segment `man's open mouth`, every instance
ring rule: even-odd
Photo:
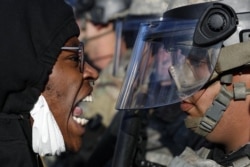
[[[84,113],[82,108],[80,104],[83,103],[88,102],[92,102],[92,96],[90,95],[88,96],[86,96],[83,100],[78,103],[73,112],[73,119],[74,121],[82,126],[85,126],[88,122],[89,120],[85,118],[84,117]]]

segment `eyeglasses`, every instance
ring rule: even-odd
[[[80,72],[83,73],[85,59],[84,58],[84,46],[83,42],[80,42],[78,47],[74,47],[66,46],[61,47],[61,50],[76,50],[78,54],[80,60],[79,61],[80,64],[79,65]]]

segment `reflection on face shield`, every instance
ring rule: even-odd
[[[208,49],[203,48],[199,48],[193,47],[190,51],[189,53],[186,53],[185,58],[177,64],[175,65],[170,66],[169,71],[176,84],[179,94],[180,97],[183,98],[189,94],[192,94],[188,92],[191,92],[195,90],[199,90],[196,88],[201,88],[207,81],[211,75],[213,71],[212,72],[213,67],[211,67],[210,58],[209,54],[208,53]]]
[[[205,47],[194,46],[192,42],[197,20],[179,21],[166,20],[168,21],[155,22],[151,24],[144,24],[142,25],[137,38],[130,63],[124,83],[117,102],[117,109],[137,109],[157,107],[175,103],[181,101],[183,97],[188,97],[203,87],[210,77],[214,69],[220,51],[221,43]]]
[[[155,54],[155,67],[156,71],[155,73],[156,81],[162,81],[162,84],[166,85],[171,83],[169,83],[171,79],[169,73],[167,72],[170,65],[172,65],[172,60],[171,53],[172,55],[171,51],[168,50],[163,47],[165,46],[160,46],[160,47]]]

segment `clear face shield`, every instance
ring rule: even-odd
[[[119,67],[120,67],[124,60],[122,60],[123,58],[121,57],[125,55],[123,54],[130,54],[130,52],[128,53],[127,51],[133,48],[140,26],[141,23],[146,22],[148,23],[159,20],[162,20],[162,17],[158,15],[154,14],[156,15],[129,15],[124,18],[118,19],[115,22],[116,42],[115,47],[113,75],[116,76],[118,76]],[[123,41],[125,42],[126,52],[124,52],[124,43],[121,42]]]
[[[170,19],[172,20],[166,20],[154,22],[150,24],[142,24],[136,40],[125,80],[118,99],[116,109],[141,109],[157,107],[171,104],[179,102],[184,98],[189,97],[202,88],[209,79],[214,70],[222,43],[218,41],[216,44],[202,47],[194,44],[193,41],[195,30],[198,23],[198,19],[181,20]]]

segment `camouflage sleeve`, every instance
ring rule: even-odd
[[[182,167],[222,167],[222,166],[218,164],[214,161],[209,159],[205,159],[201,157],[197,153],[188,147],[183,151],[183,153],[181,155],[177,156],[172,160],[168,166],[169,167],[177,167],[175,166]]]

